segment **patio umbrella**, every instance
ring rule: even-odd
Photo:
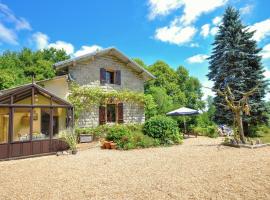
[[[167,113],[166,115],[169,116],[184,116],[184,124],[185,134],[186,132],[186,125],[185,116],[194,115],[200,114],[199,113],[199,111],[197,110],[191,109],[186,107],[182,107],[180,108]]]

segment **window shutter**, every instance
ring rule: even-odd
[[[117,85],[121,85],[121,72],[122,71],[118,70],[116,72],[116,83]]]
[[[119,103],[118,106],[118,123],[124,123],[123,114],[123,103]]]
[[[103,85],[106,83],[106,72],[105,68],[100,68],[100,84]]]
[[[106,107],[104,106],[99,106],[99,124],[102,125],[106,123]]]

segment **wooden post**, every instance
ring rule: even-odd
[[[31,106],[30,111],[30,141],[32,141],[33,127],[33,107],[32,108]],[[32,89],[31,100],[31,105],[33,106],[34,103],[34,87],[32,87],[31,91]]]
[[[13,140],[13,123],[14,109],[15,108],[11,107],[9,109],[9,131],[8,146],[8,157],[9,157],[13,156],[10,154],[12,154],[11,143]],[[10,104],[13,104],[13,95],[11,95],[10,100]]]

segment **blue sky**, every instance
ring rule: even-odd
[[[184,66],[189,70],[191,75],[199,78],[203,84],[207,86],[211,85],[205,76],[208,71],[208,64],[205,58],[209,55],[216,30],[216,25],[220,24],[220,17],[228,4],[232,5],[240,10],[243,22],[257,32],[254,38],[258,41],[258,46],[264,49],[262,53],[264,65],[266,69],[265,76],[270,79],[270,16],[269,12],[270,2],[266,0],[184,0],[95,0],[88,1],[82,0],[71,1],[63,0],[52,0],[40,1],[32,0],[22,1],[0,0],[0,51],[9,50],[18,50],[25,46],[34,49],[53,47],[66,49],[73,57],[102,48],[114,46],[130,57],[139,57],[149,65],[159,59],[164,61],[174,68],[180,65]]]

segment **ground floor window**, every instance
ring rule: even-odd
[[[67,120],[68,122],[67,109],[65,108],[41,108],[37,107],[33,109],[33,115],[32,140],[45,140],[50,139],[50,130],[52,127],[52,138],[57,139],[59,133],[67,128]],[[14,108],[13,123],[13,132],[12,141],[16,142],[19,141],[30,141],[31,113],[31,108]],[[9,121],[8,118],[9,110],[3,112],[2,116],[0,112],[0,132],[4,132],[0,136],[0,143],[3,143],[7,141]],[[52,125],[51,122],[51,113],[52,115]]]
[[[112,103],[108,104],[99,106],[99,124],[101,125],[107,123],[122,123],[124,122],[123,115],[123,103]]]
[[[116,122],[116,104],[107,104],[106,115],[107,113],[107,122]]]

